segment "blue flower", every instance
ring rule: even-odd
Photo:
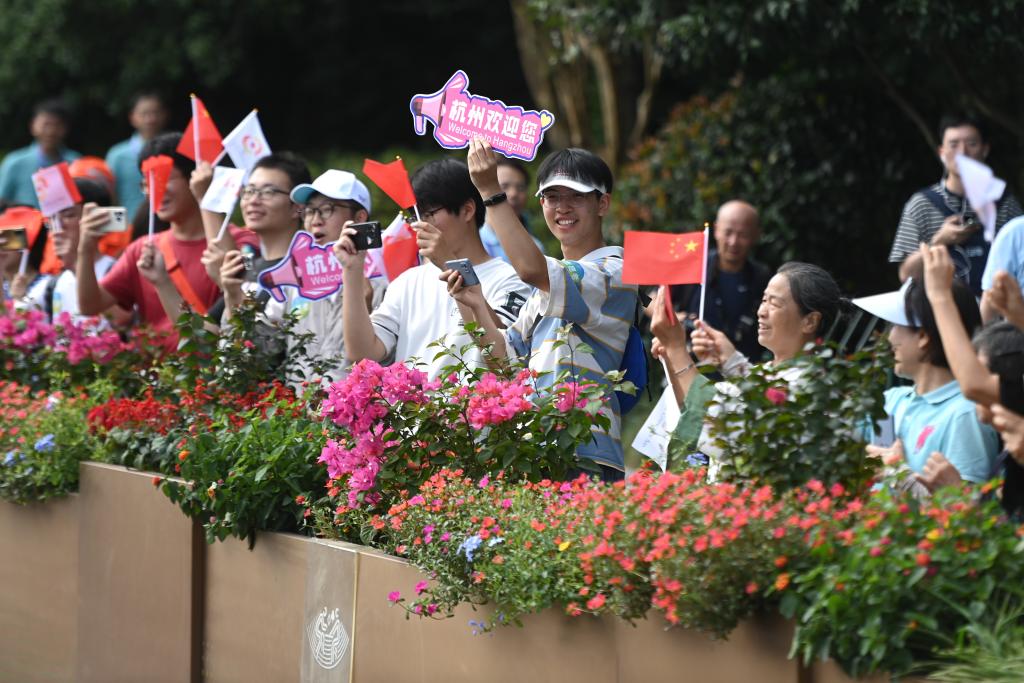
[[[40,438],[34,445],[35,450],[39,452],[49,452],[55,449],[55,436],[51,433]]]
[[[7,452],[3,464],[6,466],[10,466],[14,464],[17,460],[15,456],[16,456],[18,451],[12,450]]]
[[[473,562],[475,552],[480,546],[483,540],[477,535],[472,535],[474,536],[467,537],[460,545],[457,550],[458,553],[464,554],[468,562]]]
[[[477,635],[485,630],[486,627],[484,622],[482,621],[469,620],[469,625],[472,630],[472,635]]]
[[[488,547],[492,547],[497,544],[504,542],[505,538],[496,536],[492,538],[488,541]]]
[[[709,461],[708,457],[704,453],[695,452],[686,456],[686,461],[690,466],[699,467],[707,465]]]

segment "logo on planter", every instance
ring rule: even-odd
[[[339,610],[336,608],[330,611],[325,606],[316,618],[308,624],[306,628],[309,644],[313,657],[317,664],[326,669],[333,669],[342,661],[350,640],[339,616]]]

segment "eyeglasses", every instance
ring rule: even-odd
[[[263,201],[268,201],[276,194],[290,195],[289,192],[276,188],[270,186],[266,186],[259,188],[252,186],[247,186],[241,190],[240,195],[242,199],[248,200],[258,196]]]
[[[545,204],[555,208],[562,206],[569,206],[575,208],[581,207],[589,196],[599,196],[600,192],[594,191],[589,193],[572,192],[563,194],[558,192],[545,192],[541,193],[541,199]]]
[[[444,207],[440,207],[427,211],[421,211],[419,215],[420,220],[424,222],[430,222],[436,214],[444,210]]]
[[[346,209],[352,212],[356,211],[356,207],[350,204],[338,203],[325,203],[318,207],[307,206],[302,209],[302,217],[306,220],[311,220],[318,215],[320,220],[327,220],[332,216],[336,209]]]

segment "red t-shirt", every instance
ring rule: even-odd
[[[177,335],[173,329],[173,321],[168,318],[154,286],[139,273],[137,265],[143,247],[148,240],[148,236],[143,236],[129,244],[116,262],[99,283],[101,287],[114,297],[118,305],[126,309],[136,308],[141,322],[167,334],[162,341],[166,349],[173,350],[177,347]],[[205,239],[185,241],[176,239],[168,230],[167,237],[183,272],[198,298],[210,307],[219,297],[220,291],[214,282],[210,280],[201,261],[201,256],[207,244]],[[255,233],[230,226],[230,232],[237,245],[249,244],[258,247],[258,238]],[[154,239],[165,239],[163,232]]]

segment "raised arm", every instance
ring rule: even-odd
[[[925,286],[926,295],[932,307],[946,357],[964,396],[970,400],[987,406],[999,400],[999,385],[998,376],[992,373],[979,361],[960,316],[952,295],[952,282],[954,270],[948,251],[944,246],[929,246],[921,244],[920,254],[924,264]]]
[[[81,315],[99,315],[116,304],[116,298],[99,285],[95,272],[95,259],[98,253],[97,245],[102,233],[98,231],[109,219],[104,212],[95,211],[95,204],[89,203],[84,206],[80,227],[80,236],[76,266],[76,280],[79,308]]]
[[[522,281],[544,292],[550,291],[546,259],[508,202],[504,201],[486,209],[486,220],[498,237],[508,259]],[[471,178],[480,195],[485,199],[501,193],[497,172],[497,161],[495,153],[488,143],[480,138],[470,141],[467,163]]]
[[[367,299],[365,289],[369,286],[364,275],[365,253],[357,250],[350,236],[357,234],[348,226],[353,222],[348,221],[343,229],[342,234],[334,244],[333,253],[343,267],[342,310],[346,359],[353,363],[368,358],[380,362],[387,356],[387,349],[374,331],[366,303]]]
[[[665,295],[665,287],[663,286],[645,311],[651,320],[651,331],[655,338],[652,347],[652,356],[665,360],[669,374],[668,380],[672,386],[677,402],[682,405],[698,372],[687,348],[687,336],[685,328],[672,312],[667,309]]]

